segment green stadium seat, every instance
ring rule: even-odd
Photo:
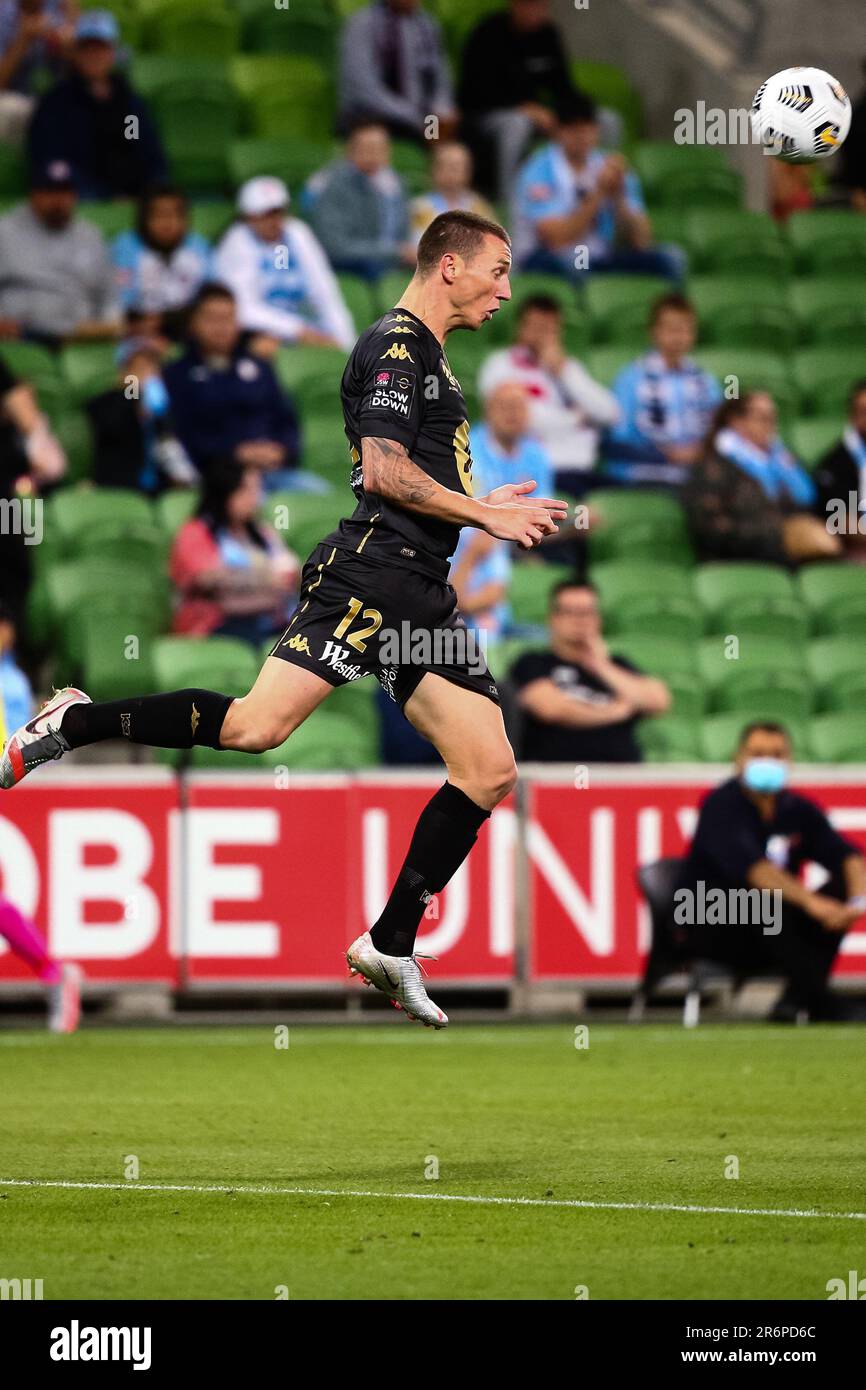
[[[118,377],[118,370],[115,359],[116,347],[113,343],[95,343],[68,344],[60,354],[61,371],[68,391],[68,404],[78,405],[116,384]]]
[[[91,698],[98,700],[111,700],[151,693],[155,687],[152,657],[155,634],[141,629],[140,614],[109,614],[98,611],[83,614],[76,645],[80,654],[84,685]],[[130,642],[131,636],[137,640],[135,648]]]
[[[694,596],[691,571],[659,564],[648,567],[644,559],[628,561],[624,559],[594,566],[590,575],[598,589],[607,632],[618,639],[623,634],[651,631],[661,638],[677,638],[687,641],[698,641],[702,630],[702,617]]]
[[[294,138],[290,141],[279,139],[246,138],[232,141],[228,151],[228,164],[233,185],[238,186],[251,177],[266,174],[283,178],[293,195],[299,193],[309,176],[331,161],[335,153],[334,143],[328,140]]]
[[[651,763],[680,762],[688,763],[701,761],[701,747],[700,740],[701,724],[699,720],[687,716],[681,717],[675,714],[658,718],[648,718],[640,721],[637,727],[636,735],[646,761]]]
[[[197,202],[190,206],[190,223],[192,230],[213,244],[217,243],[233,222],[235,215],[234,205],[225,199],[206,202]]]
[[[585,301],[591,324],[593,341],[601,343],[639,344],[643,349],[646,339],[649,313],[653,302],[662,295],[670,292],[670,283],[658,277],[638,275],[606,275],[590,276],[585,288]]]
[[[360,735],[367,743],[379,740],[379,716],[376,702],[377,698],[378,682],[374,679],[362,678],[337,687],[327,698],[326,712],[329,716],[334,715],[351,722]]]
[[[194,514],[198,500],[198,492],[191,488],[172,488],[162,493],[154,504],[155,516],[167,539],[171,541],[179,529]]]
[[[108,202],[84,201],[79,205],[79,214],[86,220],[98,228],[106,239],[111,240],[120,233],[134,227],[136,213],[135,204],[130,201],[120,200]]]
[[[655,189],[655,199],[660,207],[687,207],[697,210],[714,209],[735,211],[740,209],[743,199],[743,180],[740,172],[727,167],[711,168],[685,167],[672,173]]]
[[[804,671],[763,669],[737,670],[737,662],[730,662],[727,678],[716,685],[709,694],[713,712],[743,712],[745,716],[780,720],[808,718],[812,710],[814,701],[812,682]]]
[[[699,322],[700,342],[707,347],[726,345],[783,351],[795,346],[796,331],[785,290],[777,281],[759,277],[710,275],[690,278],[688,285],[688,294],[695,307]]]
[[[160,9],[149,23],[150,45],[165,54],[228,59],[239,47],[240,17],[231,10],[197,4],[190,8],[185,1]]]
[[[512,637],[499,638],[488,643],[487,654],[488,666],[494,676],[501,681],[507,680],[514,664],[525,652],[544,650],[548,645],[546,637]]]
[[[60,360],[57,354],[35,343],[11,340],[0,343],[0,356],[14,375],[24,381],[34,385],[39,392],[45,387],[50,391],[62,381]]]
[[[244,27],[244,49],[251,53],[286,54],[301,55],[315,59],[328,69],[333,66],[338,30],[334,17],[321,7],[316,9],[298,4],[293,0],[288,7],[260,6],[256,12],[250,14]]]
[[[344,430],[342,416],[332,411],[326,414],[305,414],[302,432],[302,467],[327,479],[335,488],[340,489],[347,509],[355,506],[352,497],[348,490],[348,482],[351,470],[349,446]]]
[[[714,692],[732,681],[751,681],[754,673],[769,678],[777,672],[783,671],[801,673],[803,664],[802,649],[782,636],[751,635],[737,636],[738,647],[727,640],[728,634],[706,637],[696,645],[696,666],[710,693],[711,704],[714,699]]]
[[[624,71],[615,65],[605,62],[578,59],[571,62],[572,79],[578,89],[589,95],[598,106],[617,111],[623,119],[624,136],[627,141],[636,140],[644,126],[643,104],[639,94]]]
[[[330,384],[335,402],[339,403],[339,384],[346,362],[346,354],[342,349],[314,346],[292,345],[279,348],[273,364],[281,385],[301,402],[305,387],[310,384],[319,385],[324,381]]]
[[[586,364],[592,375],[604,385],[611,386],[622,369],[634,361],[639,351],[645,350],[645,342],[639,350],[634,346],[624,346],[592,347],[589,352]]]
[[[641,181],[646,200],[652,204],[660,201],[659,190],[663,189],[668,179],[686,169],[702,171],[708,170],[715,171],[728,168],[726,154],[722,147],[705,145],[678,145],[671,141],[644,140],[636,143],[631,152],[631,162]]]
[[[26,162],[22,151],[4,143],[0,143],[0,194],[11,197],[23,197],[27,190],[27,171]]]
[[[89,421],[83,411],[74,409],[63,410],[52,422],[56,435],[66,454],[68,466],[64,481],[67,485],[87,481],[92,474],[93,444]]]
[[[551,590],[556,583],[573,575],[572,569],[567,565],[549,564],[544,562],[522,561],[513,566],[508,595],[514,622],[527,625],[534,624],[546,626]]]
[[[694,571],[695,590],[704,611],[706,633],[717,636],[784,635],[791,641],[805,639],[808,629],[808,620],[799,595],[787,571],[780,566],[732,562],[703,564]]]
[[[752,714],[749,710],[715,715],[703,719],[700,730],[700,745],[703,761],[715,763],[728,763],[733,760],[742,731],[752,720]],[[810,755],[809,725],[803,721],[784,719],[783,722],[791,738],[794,757],[799,760],[807,759]],[[768,716],[755,714],[756,718]]]
[[[559,304],[565,324],[578,324],[584,319],[584,313],[575,288],[561,277],[541,272],[517,270],[511,280],[512,298],[504,314],[500,312],[493,320],[491,327],[494,335],[497,339],[509,340],[513,335],[515,322],[522,303],[525,299],[539,295],[553,298]]]
[[[823,712],[851,708],[866,708],[866,653],[861,643],[852,641],[845,636],[815,639],[806,649],[806,666],[815,689],[817,707]],[[861,693],[863,698],[855,697]]]
[[[153,646],[152,658],[155,690],[159,692],[195,687],[217,690],[233,696],[245,695],[256,679],[259,665],[251,647],[239,639],[219,636],[199,638],[166,636],[157,639]]]
[[[653,633],[640,633],[630,632],[616,638],[614,651],[616,655],[622,655],[643,671],[666,679],[675,675],[692,675],[695,670],[694,648],[689,641],[679,638],[660,638]]]
[[[734,209],[716,208],[712,210],[698,209],[685,200],[680,206],[692,208],[684,217],[684,233],[692,267],[694,271],[738,275],[746,266],[750,277],[764,276],[778,279],[787,273],[788,251],[778,226],[768,214]]]
[[[826,415],[836,411],[841,415],[846,411],[848,395],[852,384],[860,375],[856,357],[849,348],[840,346],[834,349],[823,346],[799,349],[792,357],[792,375],[797,389],[802,413],[809,416]]]
[[[857,603],[866,602],[866,568],[851,564],[828,564],[816,563],[802,566],[798,573],[796,582],[804,602],[812,614],[816,627],[820,628],[829,614],[840,605],[851,602]],[[831,631],[823,626],[822,631]]]
[[[189,89],[190,85],[200,86],[210,94],[224,91],[228,105],[234,108],[237,103],[228,63],[225,59],[205,56],[181,55],[161,52],[136,54],[132,70],[132,83],[148,101],[153,101],[165,89]]]
[[[722,610],[706,615],[705,634],[718,637],[735,636],[739,638],[772,637],[784,635],[789,642],[803,642],[809,636],[810,618],[796,594],[780,597],[743,596],[726,604]]]
[[[667,492],[647,490],[632,491],[612,488],[595,490],[590,499],[593,516],[599,519],[590,529],[588,539],[589,555],[592,564],[642,554],[655,558],[660,554],[664,555],[666,564],[679,563],[690,567],[694,562],[684,513],[677,499]]]
[[[791,303],[796,314],[800,342],[805,345],[825,344],[832,349],[843,345],[863,349],[866,345],[866,305],[860,297],[852,293],[851,276],[837,276],[800,279],[792,283],[790,290]]]
[[[286,55],[285,70],[279,79],[264,83],[249,95],[248,104],[252,134],[270,138],[304,137],[318,139],[331,130],[333,118],[333,85],[328,74],[312,59],[301,57],[295,59]]]
[[[838,414],[808,419],[801,419],[794,422],[787,432],[789,446],[794,455],[808,468],[813,468],[824,455],[839,442],[844,424]]]
[[[150,527],[155,519],[152,504],[143,494],[124,489],[89,488],[65,488],[55,493],[47,502],[45,508],[45,528],[56,538],[65,555],[77,554],[85,543],[88,532],[97,527]]]
[[[343,516],[353,508],[347,505],[347,497],[338,493],[331,495],[319,495],[296,492],[276,492],[268,495],[262,509],[262,518],[275,528],[286,543],[304,562],[317,544],[336,527]]]
[[[810,728],[810,740],[814,761],[829,763],[863,762],[866,757],[866,742],[863,737],[866,726],[866,704],[857,709],[849,709],[820,715],[813,719]]]
[[[103,558],[97,554],[53,564],[47,571],[34,599],[34,607],[42,610],[34,615],[34,626],[39,629],[40,639],[33,634],[33,641],[41,640],[49,633],[68,650],[72,648],[76,621],[85,610],[120,614],[131,622],[134,613],[149,631],[165,627],[169,611],[169,584],[166,574],[138,570],[113,558]]]
[[[90,523],[78,532],[76,538],[76,553],[82,556],[95,553],[106,559],[116,558],[119,563],[125,562],[131,567],[157,572],[168,564],[168,540],[164,532],[155,520],[143,524],[115,518]]]
[[[370,283],[356,275],[341,272],[336,275],[341,292],[359,333],[378,317],[379,312],[372,293]]]
[[[781,419],[786,422],[795,416],[799,394],[788,359],[780,353],[732,345],[728,347],[700,348],[693,354],[696,361],[715,377],[724,386],[728,378],[738,378],[740,396],[750,390],[767,390],[773,396]]]
[[[796,212],[789,219],[786,225],[787,240],[792,250],[798,272],[824,276],[833,275],[846,275],[861,276],[866,273],[866,219],[855,211],[824,209],[824,210]]]

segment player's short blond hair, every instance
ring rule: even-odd
[[[417,268],[420,275],[427,275],[437,267],[443,255],[450,252],[459,255],[465,260],[471,260],[480,249],[485,236],[491,235],[500,239],[510,248],[511,242],[507,232],[499,223],[467,211],[455,210],[439,214],[429,225],[420,239],[417,255]]]

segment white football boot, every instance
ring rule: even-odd
[[[60,724],[64,713],[70,706],[92,702],[88,696],[76,688],[66,687],[55,692],[30,721],[15,731],[7,740],[0,763],[0,788],[9,789],[21,782],[35,767],[60,758],[71,749],[60,731]]]
[[[81,981],[84,974],[76,964],[64,963],[61,968],[61,980],[48,988],[49,1003],[48,1024],[49,1032],[60,1034],[68,1034],[76,1031],[80,1020],[81,1000]]]
[[[419,960],[434,958],[417,956],[401,957],[383,954],[373,945],[369,931],[365,932],[352,943],[346,955],[350,975],[360,975],[368,985],[372,985],[386,995],[395,1007],[404,1011],[410,1017],[436,1029],[442,1029],[448,1025],[448,1017],[429,997],[424,986]]]

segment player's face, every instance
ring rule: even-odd
[[[183,239],[186,233],[186,215],[183,203],[180,199],[173,197],[161,197],[154,200],[149,207],[147,217],[147,231],[151,239],[158,247],[168,250],[174,249]]]
[[[597,597],[592,590],[577,585],[559,592],[551,610],[549,620],[551,635],[554,641],[564,646],[575,647],[588,643],[599,636],[601,631],[601,620]]]
[[[678,360],[691,351],[696,340],[696,325],[693,315],[680,310],[666,309],[659,316],[652,330],[652,340],[654,345],[667,359]]]
[[[487,234],[481,248],[469,262],[456,257],[457,272],[452,285],[452,303],[460,315],[460,325],[477,330],[498,311],[501,302],[511,299],[509,276],[511,265],[510,249],[497,237]]]

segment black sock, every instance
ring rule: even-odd
[[[180,691],[117,701],[72,706],[66,712],[60,724],[60,732],[72,749],[103,740],[123,737],[134,743],[157,747],[183,749],[198,745],[220,748],[219,735],[227,711],[234,698],[202,689],[188,689]]]
[[[406,858],[382,914],[371,930],[371,939],[378,950],[390,955],[407,956],[412,954],[418,928],[430,898],[445,887],[471,850],[481,826],[491,813],[479,806],[458,788],[446,782],[429,801],[418,820]]]

